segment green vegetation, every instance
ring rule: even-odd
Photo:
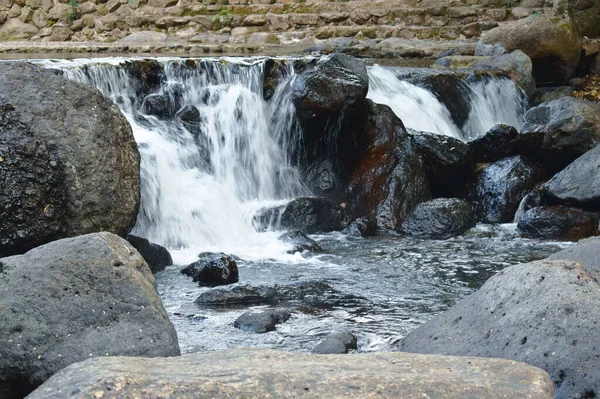
[[[77,20],[80,16],[79,12],[77,8],[80,4],[78,0],[69,0],[67,4],[71,7],[71,8],[67,14],[67,17],[71,22]]]
[[[211,21],[221,27],[228,26],[233,20],[233,16],[230,9],[228,7],[225,7],[221,8],[218,14],[214,15],[211,19]]]

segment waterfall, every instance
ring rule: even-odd
[[[446,135],[466,141],[480,137],[496,124],[505,124],[513,126],[518,130],[522,127],[525,113],[527,109],[527,102],[524,95],[518,87],[510,79],[489,77],[472,82],[465,82],[465,87],[469,101],[469,115],[461,129],[457,126],[446,106],[440,102],[434,94],[427,90],[398,78],[392,69],[376,65],[368,69],[369,74],[370,86],[367,97],[377,103],[388,105],[403,122],[406,127],[419,131],[426,131]]]
[[[276,232],[257,232],[252,225],[253,215],[261,208],[283,204],[291,198],[309,194],[301,182],[299,174],[288,156],[298,139],[293,124],[295,112],[289,90],[294,75],[291,65],[268,102],[263,99],[264,60],[204,59],[191,63],[184,60],[159,60],[162,79],[150,95],[164,95],[177,104],[175,110],[192,105],[200,112],[197,121],[190,124],[177,117],[161,118],[144,112],[144,103],[137,92],[138,88],[126,65],[126,60],[94,60],[64,61],[44,66],[61,69],[67,78],[94,86],[117,105],[130,123],[141,154],[141,208],[132,234],[139,235],[169,248],[181,256],[180,261],[191,261],[201,251],[224,251],[248,258],[270,258],[285,254],[290,244],[279,243]]]

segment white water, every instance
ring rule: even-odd
[[[513,82],[508,79],[486,79],[473,83],[467,83],[466,87],[469,91],[470,103],[470,111],[468,119],[461,129],[455,124],[446,106],[440,102],[434,94],[413,84],[398,79],[393,69],[383,67],[376,65],[368,69],[369,74],[370,86],[367,97],[377,103],[388,105],[403,122],[406,127],[416,130],[437,133],[468,141],[484,135],[489,129],[498,124],[506,124],[514,127],[518,130],[522,127],[526,106],[523,95]]]
[[[278,241],[276,232],[259,233],[252,227],[252,216],[262,207],[284,203],[286,199],[308,194],[300,181],[298,172],[288,158],[288,149],[298,138],[291,138],[294,110],[288,90],[293,74],[291,70],[284,84],[280,84],[269,103],[262,98],[263,63],[259,61],[207,60],[199,61],[195,69],[186,68],[181,60],[162,61],[166,78],[158,93],[182,92],[181,106],[194,105],[202,116],[198,139],[178,120],[164,120],[144,114],[140,109],[142,99],[136,98],[134,83],[123,67],[105,64],[102,60],[94,60],[84,68],[64,61],[60,67],[70,79],[93,85],[119,106],[131,125],[141,154],[142,200],[137,222],[132,232],[171,249],[176,262],[183,263],[195,260],[198,253],[205,251],[225,251],[249,259],[275,259],[297,261],[299,255],[286,255],[290,245]]]

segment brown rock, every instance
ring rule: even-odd
[[[38,33],[38,28],[30,24],[24,23],[18,19],[8,19],[0,29],[0,40],[6,41],[7,40],[19,40],[28,39]]]

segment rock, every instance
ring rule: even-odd
[[[337,114],[346,109],[351,109],[355,105],[360,103],[365,99],[368,89],[368,76],[365,66],[358,60],[346,55],[336,54],[319,61],[315,66],[304,71],[298,75],[293,84],[293,100],[298,117],[302,120]]]
[[[501,124],[493,127],[483,136],[468,142],[471,152],[476,163],[482,163],[495,162],[501,159],[515,155],[517,155],[518,151],[517,141],[518,133],[514,127]]]
[[[373,216],[364,216],[366,217],[357,218],[342,230],[343,234],[355,237],[364,237],[375,236],[377,232],[377,219]]]
[[[24,40],[29,39],[33,36],[37,34],[39,30],[31,24],[22,22],[18,19],[8,19],[2,26],[0,29],[0,41],[20,40]]]
[[[562,206],[539,206],[531,209],[525,212],[518,221],[518,229],[522,236],[530,238],[566,240],[576,241],[593,235],[598,232],[598,218],[590,214],[574,208],[570,208]]]
[[[271,208],[264,207],[258,210],[255,214],[252,219],[252,224],[255,229],[260,232],[271,230],[281,230],[281,217],[286,208],[286,205],[280,205],[282,206],[269,207]]]
[[[196,299],[195,303],[201,306],[209,307],[214,306],[223,306],[242,305],[262,303],[277,303],[278,299],[276,290],[274,288],[265,286],[253,286],[247,284],[243,285],[237,285],[232,287],[222,288],[217,288],[203,293]]]
[[[402,351],[418,353],[501,358],[525,362],[545,370],[549,373],[556,387],[555,398],[578,398],[593,397],[600,391],[600,357],[596,356],[600,343],[600,338],[596,333],[599,321],[600,291],[598,284],[581,265],[567,261],[549,261],[545,260],[506,268],[488,280],[481,289],[459,302],[450,309],[421,326],[404,338],[401,347]]]
[[[418,150],[423,156],[431,191],[433,197],[446,197],[456,195],[466,184],[471,177],[473,173],[474,166],[472,160],[472,155],[469,146],[457,139],[451,137],[438,134],[421,132],[416,132],[412,136]]]
[[[600,171],[600,145],[597,145],[595,148],[587,152],[572,163],[563,170],[552,177],[543,187],[544,193],[552,200],[559,203],[586,208],[598,209],[600,205],[600,181],[598,178]]]
[[[313,240],[308,237],[303,233],[298,231],[294,231],[290,232],[287,232],[277,238],[284,243],[289,243],[293,245],[293,248],[287,251],[287,253],[293,254],[297,252],[302,252],[306,251],[313,252],[323,252],[323,250],[317,242]]]
[[[246,43],[252,45],[276,44],[281,44],[278,38],[275,34],[267,32],[255,32],[250,34],[246,40]]]
[[[356,337],[352,334],[348,332],[340,332],[329,336],[323,341],[316,346],[312,351],[313,354],[346,354],[351,349],[358,350]]]
[[[4,339],[0,342],[0,396],[9,398],[24,396],[57,372],[70,364],[92,357],[113,355],[154,357],[180,355],[176,333],[156,291],[153,276],[142,256],[126,241],[110,233],[96,233],[57,241],[36,248],[23,255],[2,258],[0,262],[0,333]]]
[[[504,73],[514,81],[529,97],[535,93],[536,85],[533,74],[533,66],[531,58],[521,50],[516,50],[508,54],[504,54],[493,57],[487,57],[473,64],[472,68],[480,70],[496,70]]]
[[[559,18],[554,18],[544,15],[534,15],[529,17],[515,21],[508,22],[485,33],[478,44],[475,55],[488,55],[490,47],[499,45],[509,52],[521,50],[531,58],[533,69],[533,74],[537,82],[554,82],[559,84],[566,83],[573,75],[578,64],[582,46],[582,40],[576,27],[569,21]]]
[[[444,239],[456,236],[475,226],[475,217],[473,209],[469,203],[463,200],[452,198],[438,198],[419,204],[415,209],[405,220],[400,229],[402,233],[414,237],[425,238]]]
[[[558,87],[541,87],[537,89],[531,98],[530,102],[532,107],[535,107],[543,103],[553,101],[565,97],[573,97],[573,87],[569,86],[560,86]]]
[[[291,314],[288,310],[282,309],[278,309],[274,310],[269,310],[261,312],[247,312],[241,315],[234,323],[234,327],[235,327],[248,332],[259,333],[265,333],[276,330],[275,326],[285,322],[290,318]]]
[[[147,263],[153,273],[156,273],[165,269],[165,267],[173,264],[172,257],[167,249],[157,244],[149,242],[147,239],[128,234],[127,240],[142,256]]]
[[[265,398],[265,391],[275,398],[358,398],[362,397],[420,399],[426,396],[432,399],[476,397],[484,399],[497,398],[500,392],[506,398],[552,399],[553,386],[546,373],[534,367],[520,363],[497,359],[432,356],[387,352],[367,353],[348,356],[316,356],[308,354],[286,353],[262,349],[237,349],[225,351],[191,354],[177,358],[157,359],[114,357],[89,360],[61,371],[33,394],[29,399],[73,399],[86,397],[118,395],[124,397],[138,397],[223,398],[230,396],[249,398]]]
[[[598,281],[600,280],[600,237],[591,237],[580,241],[574,246],[563,250],[551,255],[546,259],[553,260],[566,260],[576,262],[582,265],[590,275]]]
[[[496,162],[478,172],[471,187],[470,199],[478,220],[485,223],[507,223],[512,221],[521,199],[544,179],[544,170],[536,163],[522,156],[514,156]]]
[[[122,64],[123,69],[129,76],[132,84],[136,92],[136,98],[142,98],[159,89],[162,83],[166,78],[163,65],[155,59],[145,59],[143,60],[137,60],[127,61]]]
[[[166,94],[162,94],[154,93],[156,94],[151,94],[145,97],[142,104],[142,111],[148,115],[156,116],[160,118],[168,118],[174,115],[176,106],[173,102],[171,98]]]
[[[282,81],[284,77],[289,75],[288,68],[284,62],[271,58],[267,58],[264,63],[263,90],[263,97],[266,101],[270,100],[275,93],[276,89]]]
[[[564,167],[581,155],[590,150],[600,141],[600,104],[570,97],[564,97],[532,108],[526,113],[520,139],[529,154],[542,162],[554,165],[558,168]]]
[[[235,283],[239,281],[239,275],[236,261],[230,256],[222,253],[216,254],[209,254],[201,256],[199,260],[187,266],[181,270],[182,274],[192,277],[194,282],[198,282],[202,286],[208,286],[213,287],[223,285],[227,285]]]
[[[107,230],[124,237],[135,222],[140,201],[140,157],[129,123],[114,104],[94,88],[64,79],[49,71],[28,63],[0,63],[0,180],[3,186],[0,195],[0,256],[22,253],[32,248],[60,238]]]
[[[350,222],[350,218],[347,212],[341,207],[321,198],[310,198],[306,197],[293,200],[288,204],[281,217],[281,226],[286,229],[298,230],[306,234],[310,234],[335,231],[340,231]]]

